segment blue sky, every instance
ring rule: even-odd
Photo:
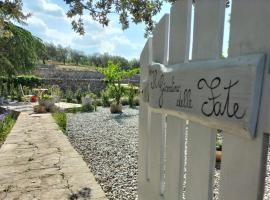
[[[99,24],[91,19],[87,14],[83,15],[85,26],[86,35],[81,36],[72,30],[71,21],[66,15],[68,7],[63,0],[23,0],[23,8],[25,12],[29,12],[33,15],[26,21],[28,25],[24,27],[35,35],[47,42],[50,42],[56,44],[61,44],[62,46],[69,47],[85,52],[86,54],[101,53],[107,52],[113,55],[117,55],[125,57],[129,59],[135,58],[139,58],[140,53],[146,41],[144,37],[144,30],[145,26],[142,24],[136,25],[130,22],[130,28],[124,31],[123,32],[116,16],[112,16],[110,24],[108,27],[103,27]],[[169,13],[170,9],[170,5],[165,3],[162,10],[154,19],[158,21],[165,13]],[[225,44],[224,49],[227,49],[228,32],[225,35]],[[228,28],[228,22],[225,26],[226,31]]]
[[[68,9],[68,7],[63,0],[23,0],[23,11],[32,13],[32,16],[27,21],[28,25],[24,27],[35,35],[47,42],[51,42],[55,44],[59,44],[83,51],[87,54],[98,53],[103,53],[107,52],[114,55],[119,55],[129,59],[138,58],[146,40],[144,37],[144,25],[142,24],[136,25],[131,23],[129,29],[125,31],[122,31],[121,26],[118,21],[116,16],[112,16],[110,25],[104,28],[96,22],[95,22],[86,14],[82,17],[84,18],[86,34],[81,36],[72,30],[71,21],[65,14]],[[163,8],[162,12],[154,18],[158,21],[164,13],[169,12],[170,7],[167,3]]]

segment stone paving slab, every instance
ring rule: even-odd
[[[26,200],[30,199],[41,200],[64,200],[68,199],[73,200],[78,199],[107,200],[104,193],[101,188],[96,182],[94,177],[81,157],[74,149],[69,142],[66,136],[62,133],[50,114],[40,114],[30,115],[22,111],[14,127],[0,150],[0,199],[10,200],[21,199]]]

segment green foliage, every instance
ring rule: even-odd
[[[16,22],[20,24],[25,24],[25,20],[32,14],[27,14],[23,13],[22,5],[22,0],[12,0],[14,1],[6,0],[2,0],[0,3],[0,75],[9,76],[23,72],[27,71],[33,68],[35,63],[40,55],[41,55],[45,48],[42,42],[39,38],[35,37],[28,31],[12,23]]]
[[[223,142],[221,134],[222,131],[218,130],[216,144],[216,150],[222,151],[220,150],[222,150],[222,146]]]
[[[67,89],[65,93],[66,98],[67,102],[67,103],[71,103],[73,99],[74,95],[72,94],[74,94],[71,89]]]
[[[97,68],[97,70],[105,76],[105,80],[108,86],[109,92],[111,97],[115,99],[116,104],[119,104],[122,96],[124,95],[124,88],[121,84],[121,81],[134,75],[138,73],[139,71],[139,69],[122,70],[119,64],[115,64],[111,61],[108,62],[108,67],[106,68]]]
[[[25,24],[25,20],[32,15],[28,13],[26,14],[23,13],[22,8],[23,5],[22,0],[16,0],[12,1],[8,0],[3,0],[1,1],[0,2],[0,38],[7,38],[12,37],[12,33],[10,31],[7,26],[7,23],[10,23],[11,21],[15,21],[21,24]]]
[[[3,142],[13,127],[16,121],[13,118],[11,114],[9,114],[5,117],[4,121],[0,121],[0,143]]]
[[[33,68],[35,64],[38,59],[38,53],[43,45],[41,40],[35,37],[28,31],[24,29],[10,23],[6,25],[8,29],[12,34],[12,37],[8,38],[0,38],[0,56],[1,60],[0,71],[0,75],[7,75],[9,76],[23,72],[26,72]]]
[[[84,23],[81,17],[84,12],[88,11],[93,20],[97,21],[104,26],[108,26],[110,20],[109,19],[111,13],[118,15],[120,24],[121,24],[123,30],[128,28],[130,21],[136,24],[143,22],[146,26],[146,34],[148,35],[151,30],[153,29],[155,24],[152,18],[154,16],[160,12],[162,6],[164,1],[160,0],[154,0],[156,1],[148,0],[140,1],[128,0],[98,1],[86,0],[88,1],[82,0],[63,0],[70,6],[70,10],[68,11],[67,16],[73,19],[72,23],[73,29],[77,32],[81,34],[85,34],[84,27]],[[177,0],[165,0],[165,2],[169,2],[171,3]]]
[[[91,112],[95,111],[95,106],[91,104],[86,104],[82,106],[79,110],[81,112]]]
[[[95,112],[97,109],[98,104],[97,106],[98,102],[97,104],[97,95],[91,92],[89,93],[87,93],[86,96],[90,96],[92,100],[92,105],[94,109]]]
[[[136,89],[135,91],[134,85],[130,84],[130,88],[127,93],[128,97],[128,101],[129,105],[131,108],[135,106],[134,103],[134,98],[136,94]]]
[[[109,107],[110,105],[109,98],[110,100],[109,95],[109,94],[108,90],[105,90],[101,92],[101,96],[102,106],[105,107]]]
[[[75,92],[75,96],[77,100],[77,103],[80,103],[78,104],[82,103],[82,98],[84,94],[81,89],[79,89]]]
[[[9,95],[11,95],[12,99],[15,99],[15,96],[17,96],[17,100],[21,101],[22,94],[18,87],[20,84],[23,88],[23,92],[24,90],[25,94],[29,94],[29,91],[31,91],[31,89],[40,85],[41,85],[42,81],[43,80],[35,76],[20,75],[22,76],[14,76],[10,77],[4,76],[0,76],[0,96],[2,96],[6,97]]]
[[[67,117],[65,112],[61,112],[57,111],[58,112],[52,113],[52,115],[53,117],[60,128],[64,133],[66,132],[67,118]]]
[[[111,13],[114,13],[114,15],[118,15],[119,22],[122,26],[123,31],[129,27],[130,21],[136,24],[140,23],[144,23],[146,28],[145,33],[145,37],[149,36],[152,32],[155,26],[155,22],[152,18],[160,12],[164,2],[169,3],[173,3],[178,0],[140,0],[116,0],[104,1],[82,0],[64,0],[69,6],[69,10],[67,16],[72,19],[72,25],[74,30],[80,34],[85,34],[84,23],[82,15],[87,11],[91,18],[104,26],[108,26],[110,21]],[[230,0],[226,0],[226,7],[230,7]],[[194,4],[197,0],[192,0]]]
[[[48,101],[49,101],[53,100],[53,96],[52,96],[48,94],[43,94],[45,95],[41,95],[39,98],[39,100]]]

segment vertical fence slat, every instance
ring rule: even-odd
[[[242,200],[258,200],[263,198],[265,168],[268,148],[268,135],[264,135],[262,128],[264,123],[268,123],[263,115],[264,107],[270,101],[263,96],[260,112],[259,123],[257,129],[257,137],[253,140],[237,137],[224,133],[223,138],[223,152],[222,157],[220,197],[221,199]],[[232,3],[230,39],[229,48],[229,56],[236,56],[249,53],[266,52],[269,58],[270,49],[270,42],[269,38],[270,32],[270,20],[266,20],[270,18],[270,1],[266,0],[250,1],[234,0]],[[269,85],[264,85],[263,94],[269,94]],[[267,67],[269,67],[269,59],[268,57]]]
[[[144,102],[143,99],[143,94],[140,95],[139,128],[139,150],[138,155],[139,153],[138,164],[138,196],[139,196],[141,200],[148,200],[144,197],[146,196],[148,191],[146,190],[148,182],[147,183],[148,175],[149,171],[147,170],[149,169],[148,162],[148,146],[149,140],[148,125],[149,127],[148,120],[148,115],[149,111],[148,107],[148,103]],[[143,83],[148,77],[148,67],[149,65],[152,61],[152,39],[150,38],[147,42],[141,54],[140,61],[141,68],[140,79],[140,88],[143,88]]]
[[[164,200],[180,199],[182,196],[183,176],[184,166],[185,129],[186,125],[186,121],[177,117],[167,115],[167,120],[166,143],[166,162],[165,181],[165,185]],[[169,64],[174,64],[184,62],[186,57],[188,57],[189,49],[187,48],[189,44],[190,36],[190,29],[188,29],[188,23],[190,23],[191,9],[191,4],[189,0],[185,0],[183,1],[179,1],[174,4],[171,9],[170,26],[169,54]]]
[[[150,110],[150,122],[149,137],[149,178],[146,190],[147,190],[147,194],[143,199],[152,200],[157,200],[161,199],[161,195],[163,192],[163,184],[164,180],[163,178],[164,170],[163,172],[164,164],[164,158],[165,136],[165,114],[156,113]],[[153,33],[152,45],[153,49],[153,61],[165,64],[167,64],[168,54],[168,43],[169,21],[169,14],[163,16],[163,17],[157,25]]]
[[[211,199],[213,194],[212,189],[212,181],[214,169],[215,159],[216,130],[205,127],[196,123],[190,122],[188,130],[188,141],[187,164],[187,170],[186,199],[206,200]],[[223,29],[225,6],[225,2],[213,0],[203,0],[199,1],[196,1],[194,20],[194,33],[193,52],[192,59],[194,60],[209,59],[219,58],[222,47]]]

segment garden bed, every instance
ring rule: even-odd
[[[18,112],[13,111],[9,111],[0,107],[0,149],[6,138],[12,129],[14,125],[19,114]]]

